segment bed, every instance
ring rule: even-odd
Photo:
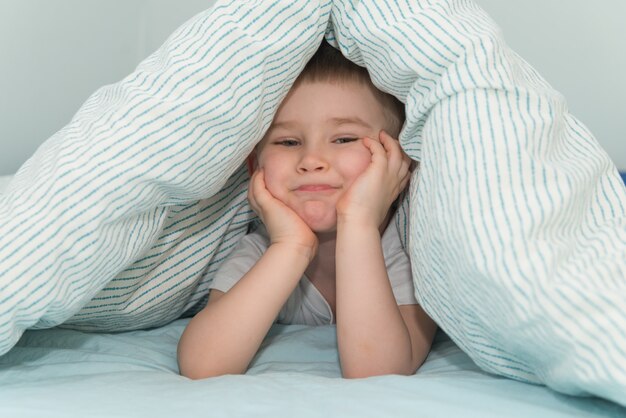
[[[484,372],[442,331],[438,332],[432,350],[425,363],[413,377],[389,376],[352,380],[341,379],[334,326],[309,327],[300,325],[274,325],[246,374],[193,381],[179,375],[175,356],[178,340],[190,318],[184,318],[154,329],[115,333],[91,333],[59,328],[27,331],[12,350],[0,358],[0,416],[9,418],[60,417],[169,417],[177,415],[222,417],[317,417],[321,416],[390,417],[564,417],[626,417],[626,408],[599,398],[574,397],[558,393],[544,386],[524,383]],[[1,176],[0,191],[7,185],[12,176]],[[622,176],[626,184],[626,172]]]
[[[626,258],[626,191],[614,163],[583,124],[570,114],[562,96],[505,44],[492,20],[470,0],[393,1],[260,1],[252,3],[224,0],[187,22],[129,76],[92,94],[69,124],[43,144],[6,185],[0,203],[0,415],[9,417],[68,416],[352,416],[556,416],[626,417],[626,315],[624,311]],[[377,85],[405,101],[408,116],[399,140],[408,155],[421,162],[394,220],[410,256],[417,300],[442,329],[425,364],[413,377],[388,376],[357,380],[341,380],[333,327],[274,326],[246,375],[191,381],[177,374],[176,345],[188,318],[204,304],[213,273],[255,217],[246,202],[247,174],[242,164],[270,122],[282,97],[323,38],[339,48],[348,58],[367,67]]]
[[[145,417],[155,418],[178,416],[241,417],[316,417],[325,416],[348,417],[543,417],[626,417],[625,409],[605,400],[573,397],[556,393],[546,387],[522,383],[482,372],[444,333],[438,335],[429,358],[415,376],[389,376],[356,380],[341,379],[335,343],[335,330],[333,326],[310,327],[292,325],[274,326],[246,375],[192,381],[177,375],[176,344],[188,320],[182,319],[157,329],[113,334],[90,334],[71,330],[55,329],[27,332],[11,352],[0,359],[0,416],[13,418],[28,417]]]

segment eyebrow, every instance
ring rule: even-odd
[[[350,124],[353,125],[359,125],[369,129],[372,129],[371,125],[360,118],[355,116],[349,117],[334,117],[327,120],[337,126]],[[294,120],[290,120],[286,121],[273,122],[269,129],[283,128],[288,129],[298,125],[298,122]]]
[[[270,125],[270,129],[283,128],[288,129],[298,125],[296,121],[282,121],[280,122],[274,122]]]
[[[371,125],[365,121],[356,116],[351,116],[353,117],[343,117],[331,118],[330,121],[335,124],[339,126],[340,125],[352,124],[353,125],[359,125],[365,127],[369,129],[372,129]]]

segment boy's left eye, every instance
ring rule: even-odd
[[[342,137],[341,138],[337,138],[334,142],[339,144],[343,144],[353,142],[358,140],[360,138],[352,137]]]

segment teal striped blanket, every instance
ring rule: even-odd
[[[569,113],[564,99],[504,43],[496,24],[470,0],[443,0],[221,1],[183,25],[129,76],[92,94],[68,125],[46,141],[20,169],[0,200],[0,354],[9,351],[26,329],[58,326],[91,331],[128,330],[161,326],[201,308],[214,272],[255,217],[246,203],[247,174],[241,165],[269,124],[279,102],[324,37],[351,60],[368,68],[376,85],[406,103],[407,119],[399,140],[405,150],[422,168],[413,175],[409,195],[395,220],[411,258],[417,300],[481,369],[525,382],[541,383],[568,394],[593,394],[626,405],[626,193],[615,166],[585,126]]]

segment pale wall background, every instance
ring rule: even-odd
[[[198,12],[212,5],[213,0],[0,0],[0,175],[14,173],[43,141],[65,125],[89,95],[100,86],[118,81],[131,72],[138,63],[156,49],[176,27]],[[567,98],[572,112],[590,128],[620,168],[626,169],[626,48],[626,29],[623,24],[626,8],[626,0],[476,0],[500,25],[509,44],[529,62]]]

